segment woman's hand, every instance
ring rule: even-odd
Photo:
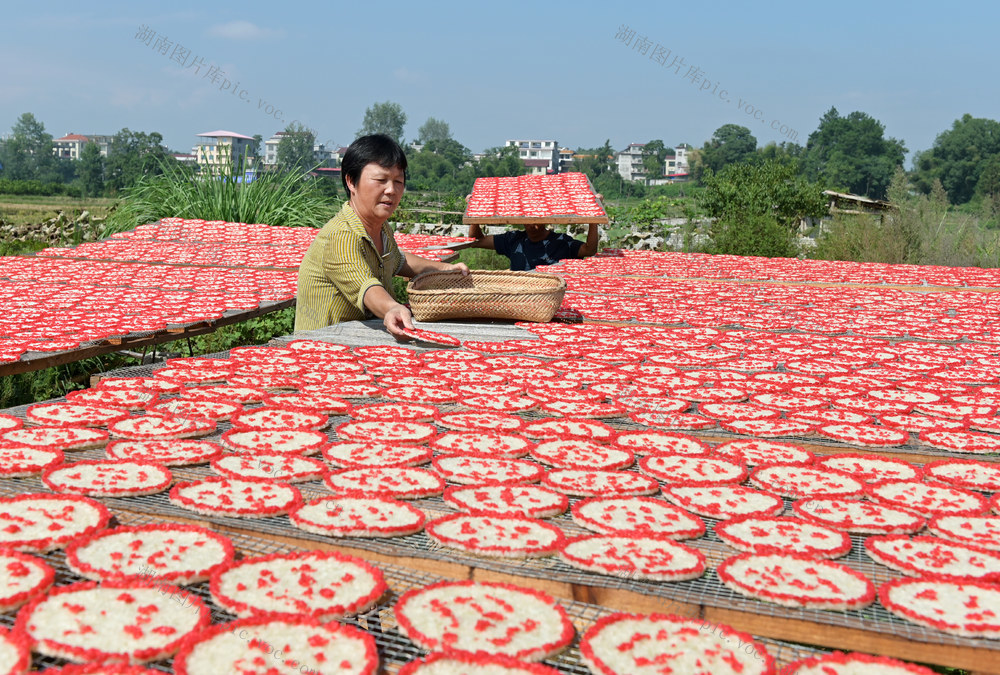
[[[399,340],[408,341],[413,339],[403,333],[403,330],[415,330],[412,321],[412,315],[409,309],[401,304],[397,304],[386,312],[384,316],[384,325],[389,333]]]
[[[458,263],[452,264],[450,270],[453,271],[460,271],[463,276],[467,276],[470,272],[468,267],[463,261]]]

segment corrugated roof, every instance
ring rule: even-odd
[[[253,140],[253,137],[240,134],[231,131],[221,130],[214,131],[197,134],[198,137],[220,137],[235,138],[249,140]]]

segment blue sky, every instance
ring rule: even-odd
[[[3,39],[0,43],[0,133],[7,133],[20,114],[30,110],[56,138],[66,133],[113,133],[121,128],[162,133],[169,148],[188,152],[198,133],[221,128],[266,138],[294,120],[314,129],[320,141],[343,146],[353,140],[368,105],[383,101],[399,102],[407,115],[407,140],[429,116],[448,121],[455,138],[476,152],[510,138],[551,138],[570,148],[597,146],[608,138],[616,149],[653,139],[700,146],[724,123],[750,127],[760,144],[792,138],[803,144],[831,105],[844,114],[860,109],[876,118],[912,152],[925,149],[962,114],[1000,119],[1000,87],[995,86],[1000,54],[995,45],[1000,3],[818,2],[524,2],[328,2],[152,3],[115,1],[8,3],[3,12]],[[143,26],[170,42],[164,55],[135,36]],[[187,63],[200,59],[201,68],[171,60],[177,44],[188,50]],[[662,64],[655,59],[657,45],[671,53]],[[635,33],[630,44],[619,35],[622,26]],[[214,66],[220,79],[205,77]]]

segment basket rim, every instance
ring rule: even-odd
[[[502,295],[506,294],[515,295],[547,294],[564,290],[568,287],[565,279],[554,274],[526,271],[496,270],[470,270],[469,275],[486,276],[504,276],[512,278],[523,278],[528,277],[539,278],[556,282],[549,288],[517,289],[509,289],[495,288],[487,289],[465,288],[422,289],[417,285],[419,281],[441,276],[454,276],[463,274],[460,270],[444,270],[438,271],[426,272],[415,277],[408,283],[408,294],[433,294],[450,293],[464,295],[481,295],[485,294]]]

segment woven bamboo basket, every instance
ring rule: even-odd
[[[420,321],[487,318],[542,322],[549,322],[560,306],[566,290],[566,282],[558,276],[534,272],[491,270],[473,270],[466,277],[457,271],[430,272],[414,278],[408,285],[409,303],[414,318]]]

